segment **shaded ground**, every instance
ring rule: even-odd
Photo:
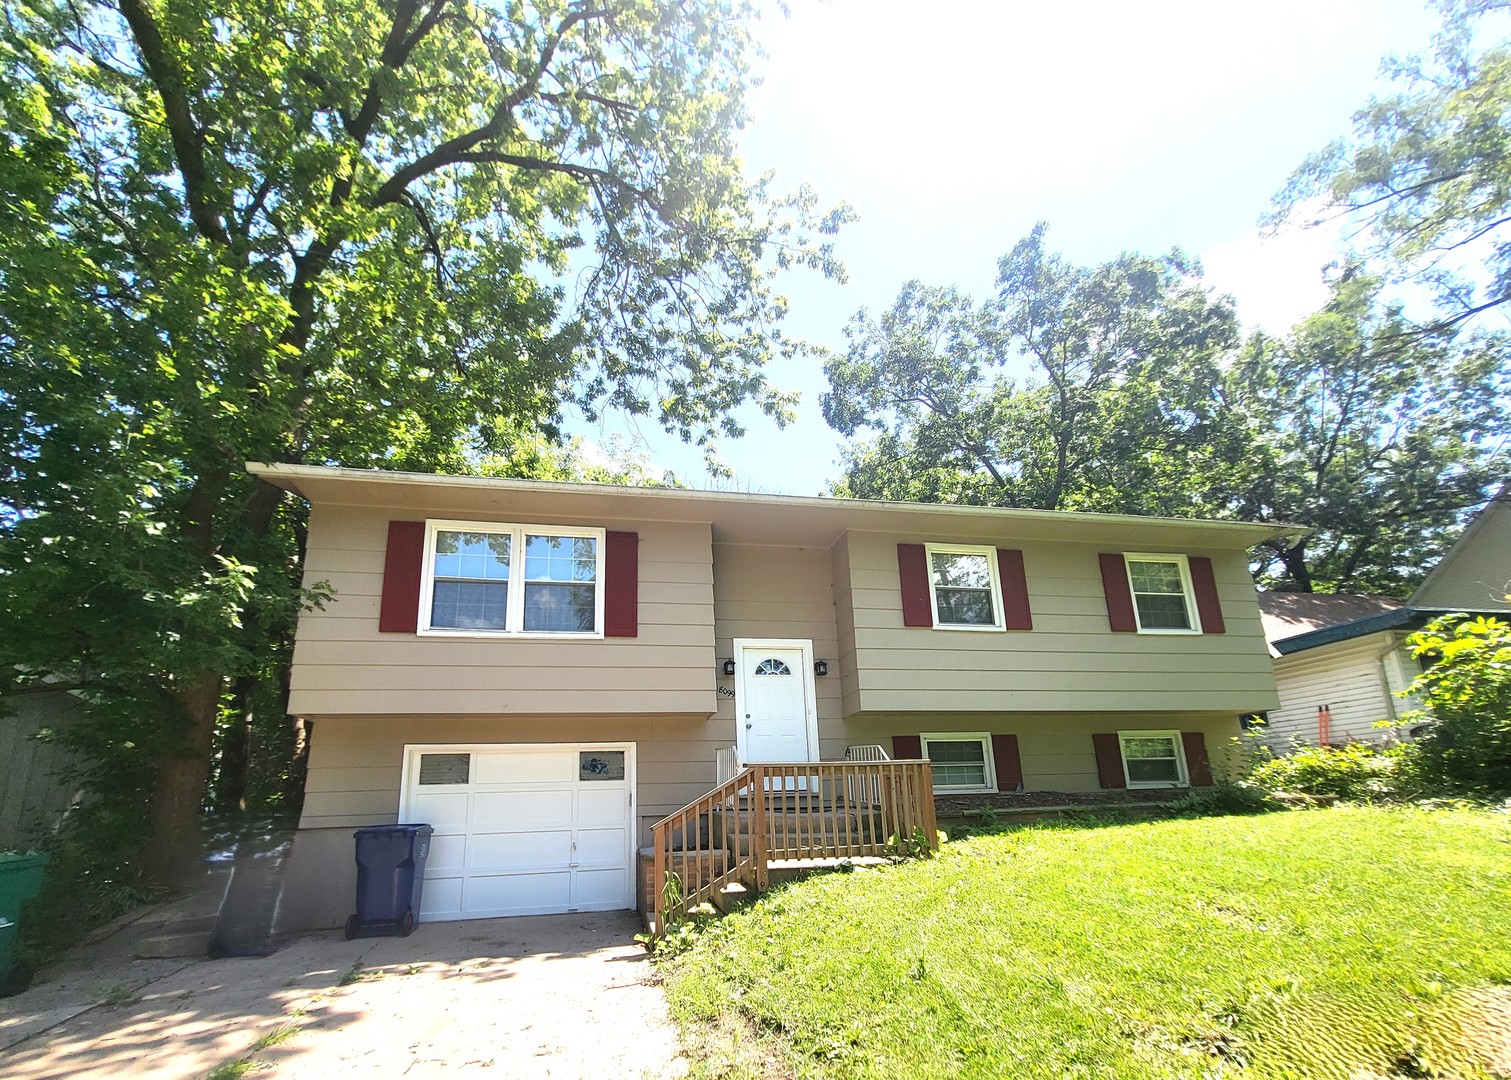
[[[409,938],[372,938],[346,942],[338,932],[295,938],[269,958],[204,960],[87,957],[45,973],[28,993],[0,1001],[0,1074],[8,1078],[153,1076],[165,1078],[237,1075],[236,1063],[259,1076],[426,1076],[483,1070],[509,1077],[663,1077],[685,1072],[662,999],[642,950],[632,939],[639,926],[632,912],[425,924]]]

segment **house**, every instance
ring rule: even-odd
[[[335,598],[299,619],[289,710],[304,720],[311,739],[306,795],[277,923],[280,929],[338,926],[352,908],[354,827],[425,820],[436,827],[425,881],[424,918],[443,919],[634,907],[636,852],[650,841],[653,823],[702,797],[746,762],[930,761],[935,793],[1172,788],[1212,782],[1210,757],[1238,732],[1238,717],[1278,704],[1246,553],[1255,543],[1301,530],[1239,523],[553,483],[253,463],[250,472],[310,502],[306,584],[327,584]],[[798,776],[781,789],[802,798],[808,781]]]
[[[1511,612],[1511,492],[1504,488],[1475,518],[1406,602],[1378,596],[1265,592],[1258,597],[1268,646],[1273,658],[1280,704],[1265,717],[1264,741],[1278,753],[1298,744],[1387,741],[1412,734],[1393,726],[1418,705],[1403,694],[1422,668],[1405,642],[1409,635],[1436,617],[1457,612],[1506,615]]]

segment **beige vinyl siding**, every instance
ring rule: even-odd
[[[860,684],[856,662],[856,624],[849,552],[849,533],[840,536],[831,548],[831,556],[837,637],[838,674],[841,688],[843,711],[847,716],[859,711],[859,696]]]
[[[358,715],[420,713],[582,714],[709,713],[714,703],[714,671],[711,534],[707,524],[531,517],[531,522],[624,529],[639,534],[638,634],[635,638],[575,639],[514,639],[381,633],[377,630],[389,520],[417,520],[417,515],[398,510],[316,505],[312,510],[305,580],[308,586],[324,584],[334,591],[334,600],[300,618],[294,657],[290,711],[297,715]],[[450,515],[462,520],[506,520],[463,512]]]
[[[1101,791],[1092,739],[1094,733],[1133,730],[1176,730],[1203,733],[1214,775],[1222,775],[1235,757],[1234,741],[1240,733],[1236,714],[1185,714],[1160,711],[1145,713],[996,713],[934,714],[909,712],[851,718],[845,728],[850,742],[878,743],[891,752],[891,737],[929,732],[950,733],[1009,733],[1017,736],[1026,792],[1082,792]]]
[[[414,744],[636,743],[637,786],[634,809],[639,845],[648,844],[651,824],[707,792],[714,785],[716,748],[729,744],[728,721],[684,716],[483,716],[403,715],[313,718],[305,800],[277,920],[280,932],[336,926],[349,914],[355,886],[352,829],[397,821],[404,746]]]
[[[1241,713],[1273,708],[1277,698],[1245,552],[1194,549],[1182,553],[1211,557],[1226,626],[1225,634],[1159,635],[1116,633],[1110,631],[1098,562],[1099,552],[1121,550],[1116,543],[1016,542],[1007,536],[995,539],[996,546],[1022,549],[1035,629],[1031,631],[973,632],[903,626],[897,558],[898,543],[953,543],[954,537],[849,532],[847,539],[848,581],[854,619],[857,684],[852,712],[1000,709],[1027,712],[1114,710]]]
[[[844,755],[840,722],[843,712],[831,559],[826,549],[714,543],[714,605],[717,657],[732,657],[734,638],[806,639],[812,641],[814,658],[830,662],[830,675],[814,679],[821,757],[830,758]],[[734,746],[736,722],[733,699],[720,696],[715,721],[728,740],[723,745]],[[720,686],[733,690],[735,679],[719,675]]]
[[[1397,736],[1391,730],[1373,727],[1378,720],[1394,720],[1417,706],[1413,700],[1394,697],[1394,692],[1406,688],[1413,677],[1417,662],[1405,652],[1402,634],[1387,632],[1322,646],[1274,659],[1274,665],[1280,700],[1279,708],[1270,710],[1264,741],[1275,751],[1284,752],[1294,744],[1316,745],[1319,737],[1318,706],[1327,705],[1331,711],[1330,739],[1335,744],[1351,741],[1382,742]]]
[[[1472,612],[1511,612],[1511,494],[1504,493],[1485,508],[1411,598],[1414,607]]]

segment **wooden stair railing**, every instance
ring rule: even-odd
[[[910,846],[921,833],[929,850],[937,850],[937,830],[930,763],[926,760],[749,764],[735,776],[652,826],[653,875],[648,887],[653,931],[663,935],[669,916],[676,917],[705,902],[718,903],[726,886],[735,881],[765,892],[773,862],[882,857],[899,853],[891,838],[899,837]]]

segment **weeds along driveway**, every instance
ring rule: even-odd
[[[70,974],[62,984],[44,984],[0,1004],[0,1073],[14,1080],[50,1077],[209,1077],[429,1076],[482,1070],[509,1077],[667,1077],[686,1072],[659,988],[641,948],[632,941],[638,921],[628,912],[424,924],[409,938],[372,938],[346,942],[336,933],[298,938],[270,957],[133,963]]]

